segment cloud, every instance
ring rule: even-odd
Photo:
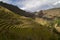
[[[23,7],[20,8],[27,11],[35,11],[39,10],[43,9],[41,10],[46,9],[53,8],[53,5],[51,5],[58,1],[60,0],[52,0],[54,1],[50,0],[26,0],[22,2]],[[20,4],[20,3],[19,2],[19,4]]]
[[[58,5],[56,4],[60,3],[60,1],[58,0],[0,0],[1,1],[6,2],[10,4],[16,5],[21,9],[28,11],[32,11],[33,12],[38,10],[51,8],[55,6],[52,5]]]
[[[54,4],[53,2],[53,6],[56,8],[59,8],[60,6],[60,0],[56,1]]]
[[[1,1],[3,0],[0,0]]]
[[[60,1],[58,1],[53,4],[54,5],[56,5],[60,3]]]
[[[29,11],[34,11],[38,9],[42,4],[46,4],[43,2],[47,0],[42,1],[44,0],[39,1],[41,0],[24,0],[26,1],[22,2],[23,7],[21,7],[21,9]],[[20,3],[19,2],[19,4],[20,4]]]
[[[25,1],[23,4],[24,8],[23,6],[22,9],[27,10],[33,10],[39,7],[40,5],[41,7],[41,2],[38,0],[33,1],[35,0],[28,0],[30,1]]]

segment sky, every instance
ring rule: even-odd
[[[0,0],[1,1],[11,4],[18,6],[20,9],[25,10],[30,12],[41,11],[39,10],[44,10],[52,8],[60,7],[60,0]]]

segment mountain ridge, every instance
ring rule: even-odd
[[[38,17],[49,20],[54,20],[56,18],[60,18],[60,8],[54,8],[46,10],[41,10],[41,11],[34,13],[37,14]]]
[[[12,5],[13,4],[8,4],[1,1],[0,2],[0,6],[2,6],[10,10],[10,11],[14,11],[13,12],[23,16],[29,17],[33,17],[34,14],[27,12],[23,10],[22,10],[16,6]]]

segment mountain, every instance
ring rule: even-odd
[[[23,27],[37,27],[35,24],[39,25],[37,24],[39,23],[35,23],[32,18],[25,17],[17,14],[9,10],[4,7],[0,6],[0,21],[1,25],[0,26],[4,26],[2,25],[6,26],[10,26],[14,27],[13,26],[25,28]]]
[[[45,10],[42,12],[45,13],[45,16],[50,17],[48,16],[53,17],[60,17],[60,8],[55,8],[51,9]]]
[[[11,5],[11,4],[3,3],[3,2],[0,2],[0,40],[57,40],[58,39],[58,34],[56,34],[56,31],[54,30],[55,32],[53,32],[53,25],[51,25],[52,23],[47,23],[47,25],[40,25],[44,23],[45,24],[46,23],[46,20],[42,19],[40,20],[40,18],[43,18],[44,15],[47,15],[48,12],[49,14],[54,11],[53,10],[55,10],[55,9],[50,9],[49,11],[48,10],[45,10],[43,11],[43,10],[39,12],[37,12],[35,15],[28,12],[24,11],[18,8],[17,6]],[[35,19],[29,18],[29,17],[37,17]],[[55,13],[58,13],[55,11]],[[56,9],[58,11],[58,9]],[[38,14],[37,16],[36,14]],[[60,9],[59,10],[60,10]],[[52,10],[52,11],[51,10]],[[41,16],[40,16],[41,15]],[[36,20],[37,19],[37,20]],[[35,20],[36,20],[36,21]],[[47,20],[48,21],[48,20]],[[38,21],[38,22],[37,22]]]
[[[40,40],[40,37],[42,37],[41,39],[45,39],[45,40],[48,40],[51,37],[52,34],[51,33],[47,28],[47,27],[41,25],[36,22],[32,19],[27,17],[24,17],[24,16],[19,15],[2,6],[0,6],[0,40],[30,40],[31,39],[31,40],[36,40],[39,39]],[[55,38],[55,35],[54,38]],[[42,36],[43,36],[43,37]],[[46,36],[46,37],[45,37]]]
[[[14,11],[13,12],[23,16],[29,17],[33,17],[34,14],[27,12],[23,10],[22,10],[16,6],[12,5],[13,4],[9,4],[2,2],[0,2],[0,6],[2,6],[10,10],[10,11]]]
[[[42,10],[38,12],[34,13],[37,14],[38,17],[49,20],[54,20],[56,18],[60,18],[60,8],[51,8],[53,9]]]

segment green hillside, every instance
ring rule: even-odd
[[[32,19],[27,17],[21,16],[17,14],[16,14],[9,10],[5,8],[0,6],[0,40],[57,40],[57,38],[55,34],[51,31],[50,31],[48,27],[44,26],[41,25],[33,21],[35,20]]]
[[[17,26],[15,27],[19,26],[17,27],[22,27],[22,28],[26,26],[27,27],[28,25],[28,27],[32,26],[35,27],[37,25],[33,25],[37,23],[33,22],[33,19],[27,17],[21,16],[12,12],[5,8],[1,7],[0,8],[0,16],[1,24],[5,24],[4,23],[11,26]]]

